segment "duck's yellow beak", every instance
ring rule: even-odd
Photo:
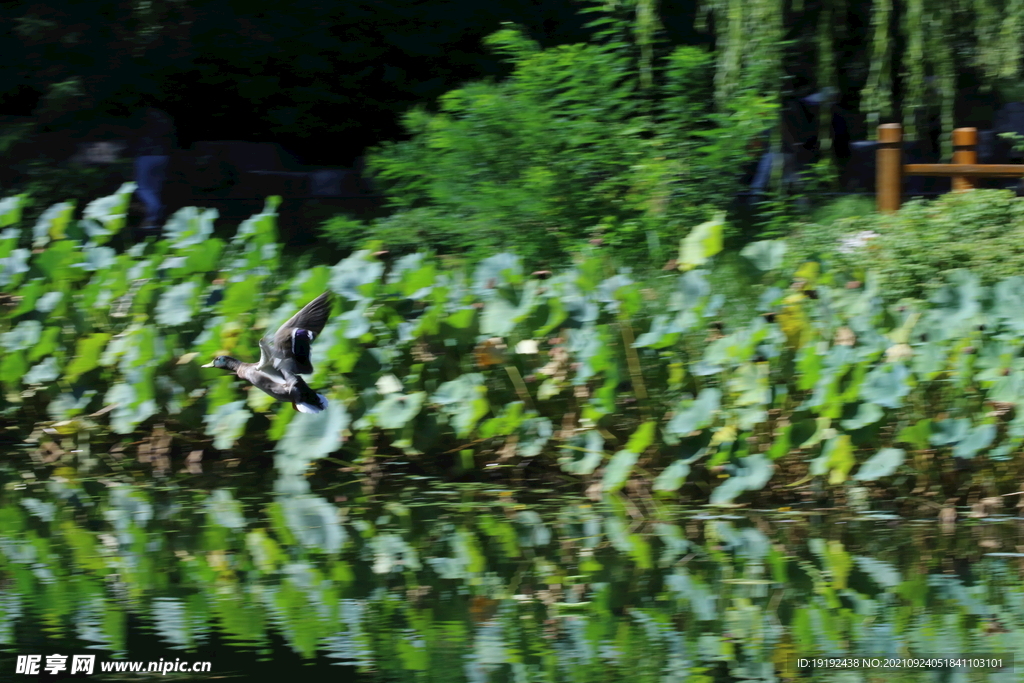
[[[213,361],[210,361],[212,362],[199,366],[202,368],[206,368],[215,367]]]

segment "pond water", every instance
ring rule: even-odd
[[[155,481],[147,476],[78,479],[74,471],[57,469],[43,482],[13,469],[6,457],[0,515],[0,680],[30,680],[15,673],[28,655],[67,655],[95,655],[93,680],[152,680],[152,676],[100,671],[116,662],[209,662],[210,673],[168,673],[169,680],[269,680],[295,674],[314,680],[391,681],[830,681],[1020,681],[1010,657],[1024,653],[1024,520],[1007,516],[960,520],[953,524],[833,511],[687,508],[662,502],[614,497],[597,503],[565,493],[480,485],[454,485],[410,477],[390,478],[372,490],[357,484],[326,489],[294,482],[266,495],[267,472],[241,473],[201,487],[195,477]],[[799,657],[884,657],[910,654],[1002,657],[1002,668],[963,668],[932,671],[800,668]],[[60,680],[70,671],[40,672],[35,679]]]

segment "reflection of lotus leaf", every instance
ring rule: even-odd
[[[338,509],[319,496],[308,494],[302,494],[294,496],[283,496],[280,501],[288,527],[304,546],[321,550],[328,553],[338,552],[346,542],[348,534],[338,518]]]
[[[252,413],[245,408],[246,402],[242,400],[221,404],[203,418],[206,425],[206,434],[214,437],[214,447],[220,450],[230,449],[238,438],[240,438]]]
[[[224,488],[213,491],[206,501],[205,508],[211,520],[215,524],[228,529],[239,530],[244,528],[246,524],[242,511],[241,503],[233,497],[230,491]]]
[[[317,459],[325,457],[339,448],[343,438],[343,430],[347,428],[349,423],[349,415],[343,403],[332,399],[324,412],[311,415],[298,415],[290,421],[284,436],[277,444],[277,456],[275,461],[281,474],[302,474],[310,463]]]

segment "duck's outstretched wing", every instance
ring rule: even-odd
[[[267,350],[273,357],[272,364],[279,372],[287,374],[311,374],[313,369],[310,359],[310,345],[323,329],[331,312],[331,292],[325,292],[306,305],[278,329],[270,342],[272,346]]]
[[[254,364],[258,372],[271,376],[276,380],[281,381],[285,379],[280,369],[281,361],[274,352],[270,341],[266,337],[259,340],[259,345],[261,353],[259,361]]]

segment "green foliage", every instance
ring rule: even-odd
[[[659,66],[660,82],[640,93],[632,46],[619,40],[541,49],[517,29],[505,28],[487,40],[514,65],[507,81],[471,83],[442,97],[435,114],[419,108],[403,118],[410,140],[385,144],[370,155],[369,167],[387,188],[395,213],[368,226],[343,216],[324,223],[323,234],[339,246],[352,249],[368,237],[382,240],[389,249],[430,248],[445,253],[468,253],[473,260],[502,249],[514,249],[532,266],[556,263],[587,237],[598,238],[633,259],[662,258],[658,245],[674,243],[696,223],[712,217],[738,189],[736,169],[750,157],[746,142],[766,126],[775,111],[771,100],[750,89],[740,90],[723,111],[708,111],[707,102],[712,90],[713,57],[699,48],[677,48]]]
[[[443,266],[427,254],[411,254],[385,262],[366,249],[336,263],[281,278],[272,200],[227,243],[209,236],[213,215],[183,208],[164,239],[118,254],[92,240],[109,238],[107,229],[84,230],[63,207],[32,227],[39,245],[17,277],[0,290],[6,303],[0,314],[0,380],[6,392],[0,408],[30,429],[95,411],[107,419],[74,421],[69,434],[132,434],[160,421],[192,439],[212,437],[215,448],[228,449],[243,438],[276,440],[277,471],[296,493],[311,462],[342,450],[357,461],[371,442],[374,452],[416,456],[428,470],[445,471],[449,454],[468,471],[486,456],[496,464],[537,459],[613,494],[637,476],[650,477],[657,492],[686,491],[713,470],[724,479],[703,495],[720,505],[778,484],[773,474],[795,458],[833,487],[900,474],[927,479],[935,474],[909,458],[897,461],[893,448],[936,449],[933,468],[949,473],[950,495],[974,476],[955,467],[957,459],[1003,462],[1024,444],[1024,422],[988,414],[984,402],[1024,406],[1024,371],[1015,360],[1024,346],[1024,277],[1014,276],[988,289],[970,271],[952,270],[925,305],[884,306],[884,281],[869,272],[862,285],[829,261],[800,263],[790,276],[784,264],[802,246],[768,241],[752,244],[736,262],[755,262],[766,275],[755,310],[724,311],[726,290],[707,271],[721,250],[721,219],[698,225],[681,242],[680,273],[663,276],[653,297],[598,249],[582,252],[573,266],[538,278],[527,275],[519,256],[498,253],[469,268]],[[318,415],[298,415],[291,406],[267,400],[229,375],[197,368],[216,354],[256,359],[259,339],[325,287],[336,293],[337,309],[313,348],[316,373],[309,382],[329,397],[329,409]],[[94,225],[118,227],[123,203],[115,197],[91,204]],[[7,226],[9,244],[20,228]]]
[[[906,297],[926,299],[944,284],[946,272],[961,268],[969,269],[978,275],[983,285],[993,285],[1000,280],[1024,272],[1024,203],[1006,190],[976,190],[966,193],[949,193],[933,201],[911,200],[893,215],[866,214],[858,217],[842,218],[831,224],[802,225],[789,240],[792,250],[787,260],[792,265],[813,258],[824,259],[862,279],[867,265],[878,275],[882,293],[890,302]],[[857,240],[855,236],[870,231],[879,235],[868,240]],[[859,245],[842,252],[843,241],[851,239]]]

